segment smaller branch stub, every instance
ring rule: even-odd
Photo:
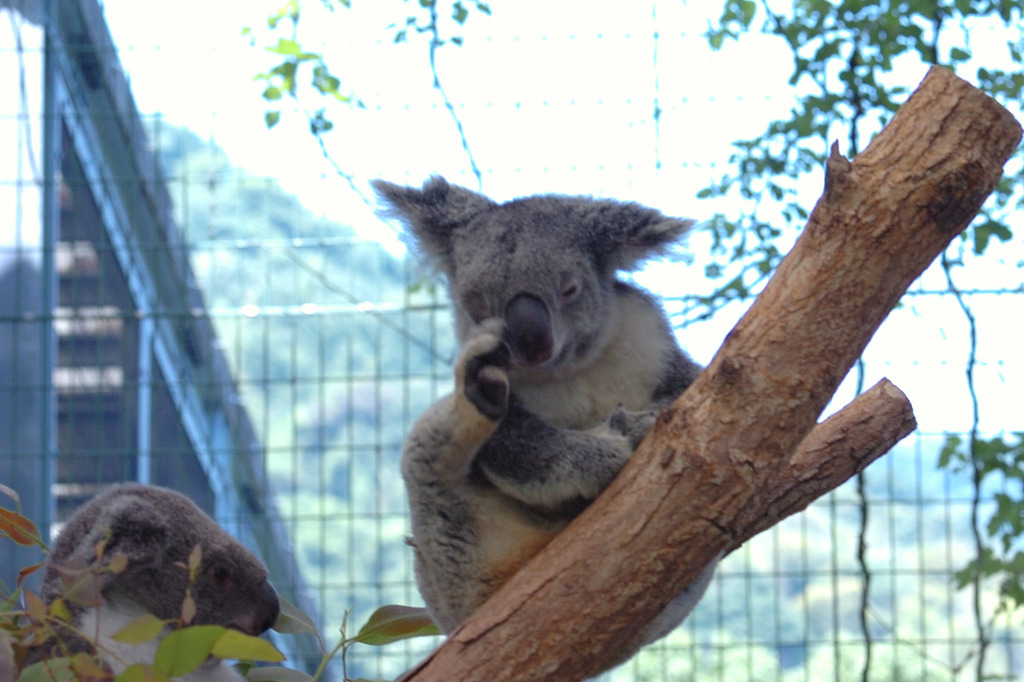
[[[848,183],[849,175],[852,165],[839,151],[838,142],[833,142],[830,151],[830,155],[826,162],[824,189],[824,200],[834,203],[840,201],[841,192]]]

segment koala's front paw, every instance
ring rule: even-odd
[[[621,434],[628,440],[631,449],[635,449],[646,435],[657,419],[658,412],[653,410],[634,412],[625,410],[620,404],[606,419],[607,426],[613,431]]]
[[[511,352],[507,343],[503,340],[500,324],[496,322],[486,323],[473,332],[464,345],[458,361],[457,380],[465,396],[482,415],[494,421],[501,419],[507,410],[509,391],[509,383],[506,371],[511,365]]]

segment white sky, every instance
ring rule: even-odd
[[[695,193],[724,171],[732,140],[759,135],[770,120],[785,115],[791,104],[791,56],[775,39],[755,35],[717,54],[701,38],[715,3],[658,2],[656,22],[650,3],[602,3],[540,0],[492,1],[493,17],[474,15],[462,31],[466,45],[438,50],[438,68],[484,175],[483,191],[498,199],[539,192],[582,193],[641,201],[674,215],[705,217],[721,208],[696,199]],[[187,127],[222,146],[233,164],[274,179],[313,210],[397,248],[393,233],[323,160],[303,120],[291,115],[269,132],[261,117],[266,107],[252,76],[275,62],[241,34],[242,26],[252,26],[263,45],[265,19],[283,0],[185,0],[173,3],[105,0],[106,15],[141,111]],[[354,9],[327,15],[315,0],[309,0],[300,33],[304,44],[327,55],[330,66],[367,106],[357,111],[331,110],[338,128],[326,138],[331,154],[362,186],[375,177],[417,185],[434,172],[471,187],[476,185],[450,117],[431,83],[425,38],[414,36],[408,45],[392,45],[389,23],[415,9],[417,2],[353,0]],[[893,315],[868,349],[870,383],[885,374],[908,393],[924,430],[965,429],[971,415],[963,376],[967,340],[965,322],[952,301],[920,301]],[[978,385],[984,396],[983,427],[1024,429],[1024,400],[1019,396],[1024,373],[1019,340],[1024,328],[1024,296],[975,300],[983,349]],[[652,268],[640,280],[667,295],[704,285],[701,252],[707,242],[698,237],[689,242],[697,265],[666,264]],[[991,279],[998,288],[1021,284],[1020,229],[1015,243],[1001,258],[964,273],[961,286]],[[685,332],[684,342],[699,361],[708,362],[739,310]],[[911,89],[919,83],[927,67],[909,62],[894,76]],[[987,33],[971,44],[977,51],[1002,44]],[[821,178],[807,180],[808,209],[818,195]],[[655,100],[664,111],[657,138],[653,118]],[[945,288],[936,271],[925,276],[933,288]],[[652,35],[659,31],[657,70]]]
[[[693,193],[705,182],[712,163],[727,156],[732,139],[759,134],[767,115],[784,113],[790,101],[783,86],[788,75],[790,56],[763,38],[756,62],[750,63],[738,50],[713,55],[698,36],[707,24],[707,9],[662,1],[657,28],[664,33],[659,54],[660,105],[666,110],[662,125],[661,155],[666,168],[654,179],[654,80],[652,35],[656,27],[650,5],[617,3],[615,13],[594,11],[591,2],[496,1],[493,18],[474,14],[465,28],[466,45],[440,49],[437,66],[464,122],[471,147],[485,175],[484,191],[498,198],[545,191],[620,196],[655,205],[668,213],[700,214]],[[352,223],[352,211],[339,201],[336,177],[320,156],[303,120],[291,116],[271,132],[263,125],[261,87],[252,76],[274,62],[240,35],[243,25],[260,31],[270,10],[281,3],[232,1],[155,4],[124,0],[105,0],[107,18],[142,112],[160,112],[171,123],[188,126],[225,148],[233,162],[255,173],[275,177],[313,210]],[[416,5],[395,0],[354,1],[355,9],[326,14],[317,2],[306,2],[308,17],[302,21],[302,43],[328,55],[329,63],[367,106],[366,110],[334,113],[339,129],[327,137],[330,149],[345,169],[363,179],[382,177],[417,184],[433,171],[472,187],[475,183],[451,120],[431,84],[425,39],[414,37],[408,45],[393,45],[388,25]],[[689,37],[668,36],[675,24]]]

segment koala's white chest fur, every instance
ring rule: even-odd
[[[612,334],[594,360],[572,375],[566,376],[556,372],[544,379],[514,381],[513,389],[528,411],[542,415],[548,423],[563,428],[586,429],[601,423],[619,404],[628,410],[638,411],[649,408],[653,391],[661,382],[667,358],[676,350],[670,339],[647,338],[638,343],[635,330],[658,329],[663,325],[660,310],[647,306],[629,305],[621,300],[613,307],[608,326]]]
[[[105,604],[99,607],[86,609],[79,619],[78,629],[87,637],[95,640],[100,651],[107,652],[106,659],[116,675],[127,667],[137,663],[153,664],[161,637],[139,644],[125,644],[112,639],[115,634],[129,625],[146,612],[137,608]],[[246,682],[244,678],[235,670],[224,662],[215,659],[211,659],[187,675],[173,678],[177,682]]]

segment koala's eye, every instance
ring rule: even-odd
[[[580,292],[580,285],[576,282],[571,282],[565,285],[564,285],[561,291],[561,297],[564,303],[573,300]]]
[[[222,566],[214,566],[211,570],[211,576],[214,582],[220,585],[224,585],[231,582],[231,576],[228,570]]]

